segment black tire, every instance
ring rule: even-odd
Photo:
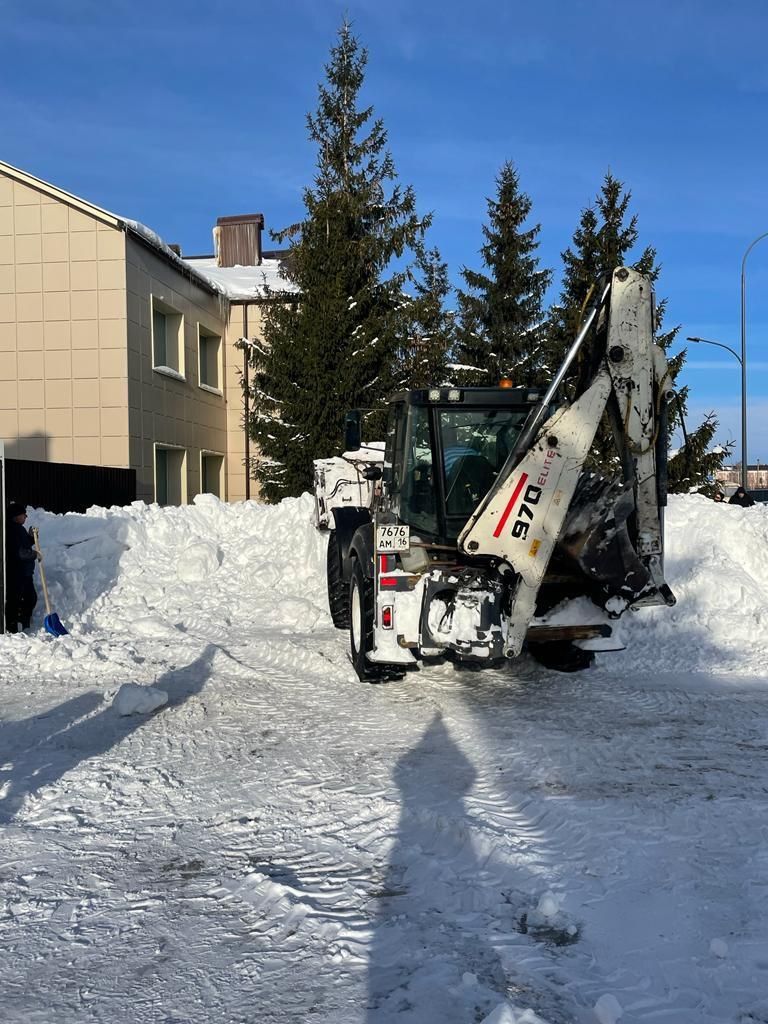
[[[377,682],[382,681],[384,674],[381,667],[368,661],[368,653],[373,649],[374,607],[373,582],[366,578],[359,560],[356,560],[350,582],[349,591],[348,616],[350,633],[350,651],[352,663],[359,678],[364,681]]]
[[[348,629],[350,625],[349,614],[349,598],[348,587],[343,579],[340,556],[336,540],[335,531],[330,531],[328,540],[327,553],[327,586],[329,607],[331,616],[334,626],[338,629]]]

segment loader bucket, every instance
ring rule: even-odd
[[[579,483],[558,546],[568,559],[575,561],[581,571],[591,583],[603,606],[610,597],[622,597],[628,604],[655,591],[655,585],[649,569],[643,562],[632,540],[632,519],[635,509],[634,496],[631,486],[593,474],[584,474]]]

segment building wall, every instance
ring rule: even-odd
[[[0,437],[5,439],[8,458],[121,467],[129,466],[126,328],[126,241],[122,230],[0,172]]]
[[[183,449],[186,453],[186,500],[190,501],[201,490],[200,457],[202,451],[224,455],[224,476],[221,497],[228,497],[226,474],[227,463],[228,417],[224,383],[229,379],[231,354],[226,343],[227,301],[186,277],[173,266],[130,235],[127,239],[127,355],[129,391],[130,464],[137,470],[137,498],[150,501],[155,499],[154,469],[156,444]],[[152,329],[152,296],[183,315],[184,361],[184,381],[153,368]],[[198,329],[199,325],[221,337],[220,389],[217,394],[201,386],[198,361]]]
[[[243,364],[243,352],[234,346],[239,339],[246,337],[252,340],[261,336],[261,306],[257,304],[232,305],[227,332],[227,344],[228,358],[226,378],[227,416],[227,472],[229,488],[228,495],[230,501],[244,500],[246,496],[244,405],[242,384]],[[255,500],[260,499],[257,481],[250,479],[250,499]],[[250,455],[256,453],[252,441]],[[247,335],[244,327],[247,312]]]
[[[156,445],[186,452],[183,499],[190,500],[201,490],[201,452],[222,455],[221,497],[240,501],[246,496],[242,377],[243,353],[234,344],[245,334],[243,305],[232,305],[185,274],[117,225],[105,211],[88,212],[76,198],[55,196],[0,171],[0,432],[9,458],[136,469],[138,498],[154,501]],[[183,316],[184,380],[161,373],[153,366],[152,296]],[[219,394],[200,386],[198,325],[221,337]],[[254,303],[247,306],[248,336],[253,339],[261,334],[261,307]],[[250,497],[258,500],[258,486],[251,480]],[[217,459],[207,462],[209,475]]]

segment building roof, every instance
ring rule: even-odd
[[[274,258],[264,258],[259,266],[218,267],[215,257],[187,257],[183,260],[199,273],[218,286],[231,301],[263,298],[269,291],[297,293],[298,287],[286,278],[282,270],[282,261]]]
[[[267,287],[275,291],[297,291],[296,287],[280,275],[280,260],[266,258],[259,267],[218,268],[214,257],[206,257],[185,259],[172,250],[158,234],[138,221],[115,214],[0,160],[0,172],[10,178],[83,212],[101,222],[129,233],[208,291],[225,296],[231,301],[263,298],[267,293]]]
[[[114,227],[120,227],[120,218],[116,215],[51,184],[7,163],[0,161],[0,172],[22,184],[26,185],[84,212],[97,219]]]

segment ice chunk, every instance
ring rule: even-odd
[[[480,1023],[483,1024],[548,1024],[545,1020],[539,1016],[531,1009],[520,1010],[513,1007],[507,1000],[495,1007],[493,1011]]]
[[[719,958],[725,958],[728,954],[728,945],[724,940],[717,938],[713,938],[710,942],[709,947],[710,953]]]
[[[617,998],[613,995],[608,993],[601,996],[597,1001],[594,1008],[595,1019],[600,1024],[616,1024],[623,1015],[623,1009]]]
[[[148,714],[167,703],[169,695],[164,691],[152,686],[143,686],[132,683],[122,685],[115,696],[112,705],[120,716],[127,716],[137,714]]]
[[[536,913],[546,920],[556,917],[560,909],[560,903],[558,898],[551,892],[547,892],[541,896],[536,909]]]

